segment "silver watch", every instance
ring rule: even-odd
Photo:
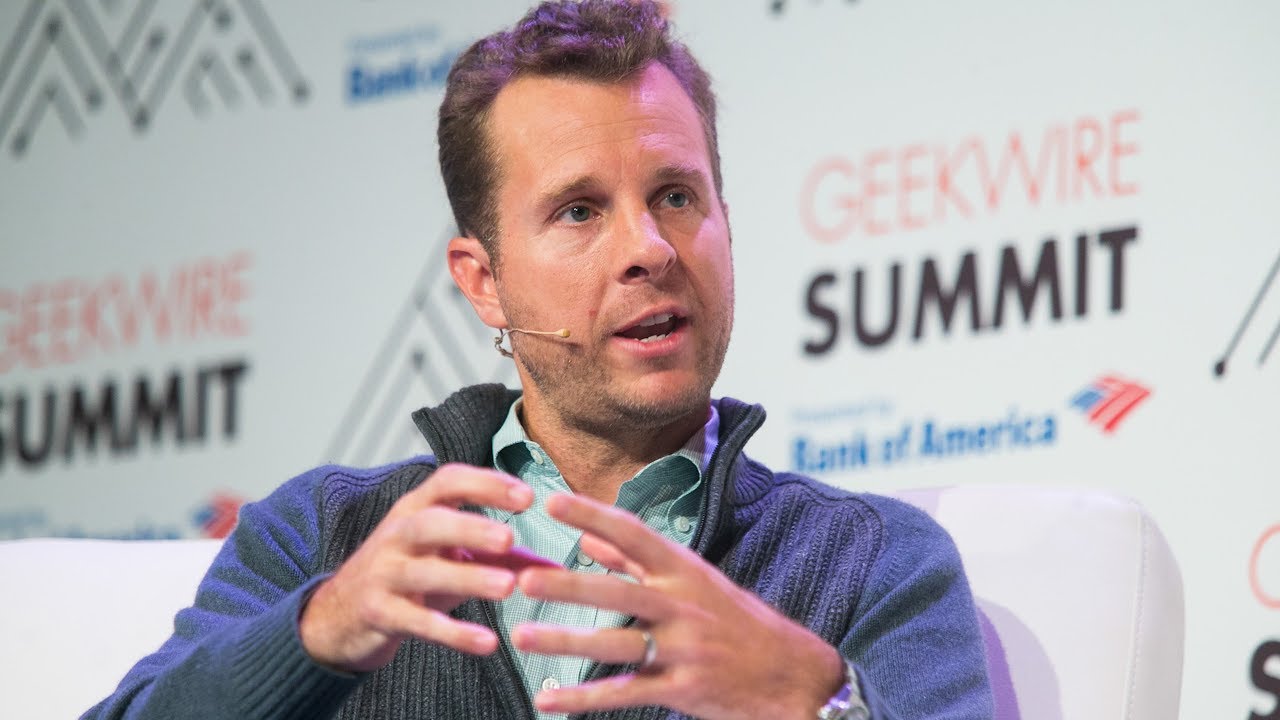
[[[851,664],[845,662],[846,682],[818,711],[816,720],[868,720],[871,714],[862,697],[856,672]]]

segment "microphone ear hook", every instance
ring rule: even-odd
[[[496,350],[502,355],[509,358],[513,357],[512,351],[505,348],[502,343],[505,338],[516,332],[532,335],[555,337],[566,339],[572,335],[567,328],[562,328],[552,331],[541,331],[518,328],[508,328],[506,329],[498,329],[498,334],[494,339],[494,345]]]
[[[498,334],[494,339],[494,346],[497,352],[501,355],[508,358],[514,358],[512,352],[503,346],[503,342],[509,332],[507,329],[498,329]]]

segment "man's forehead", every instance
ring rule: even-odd
[[[701,117],[681,84],[665,66],[653,61],[644,69],[618,81],[608,82],[568,75],[523,75],[508,83],[495,98],[489,117],[489,131],[495,140],[522,139],[531,142],[544,142],[557,137],[567,139],[586,130],[611,130],[618,133],[628,133],[628,126],[640,123],[663,126],[670,130],[701,130]]]

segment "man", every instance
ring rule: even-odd
[[[450,242],[447,260],[453,278],[486,324],[508,334],[524,393],[491,386],[463,389],[439,407],[414,414],[436,455],[372,470],[317,468],[248,507],[167,644],[135,668],[90,717],[241,717],[544,718],[599,711],[610,717],[807,718],[989,718],[992,713],[980,635],[957,555],[945,533],[921,513],[884,498],[851,495],[798,476],[773,473],[742,454],[743,444],[764,419],[760,408],[709,396],[727,348],[733,316],[733,277],[709,80],[683,46],[670,41],[660,9],[653,1],[589,0],[540,5],[511,31],[483,39],[460,57],[450,75],[439,124],[441,167],[462,236]]]

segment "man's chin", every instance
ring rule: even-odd
[[[576,374],[563,366],[526,362],[529,378],[547,403],[566,419],[589,432],[606,434],[620,430],[652,431],[676,424],[692,423],[695,414],[704,421],[714,377],[706,368],[685,367],[635,372],[618,371]]]
[[[692,384],[651,384],[641,383],[638,387],[634,386],[617,399],[622,411],[649,425],[664,425],[678,422],[699,411],[705,413],[710,400],[710,387],[702,383]]]

